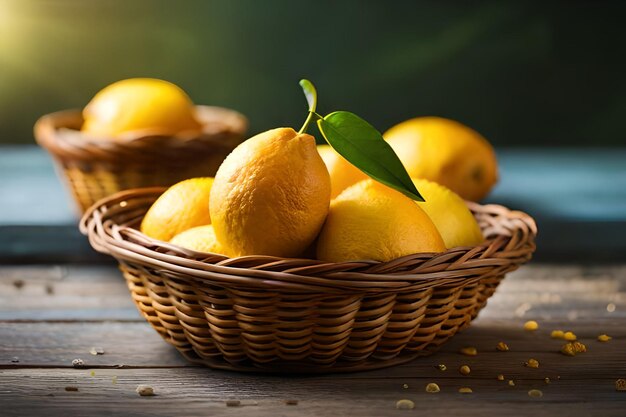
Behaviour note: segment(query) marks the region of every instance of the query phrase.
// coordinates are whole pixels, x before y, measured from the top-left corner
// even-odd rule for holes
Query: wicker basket
[[[188,178],[214,175],[222,161],[242,140],[247,128],[247,120],[243,115],[228,109],[206,106],[196,106],[196,115],[203,127],[201,134],[185,133],[175,136],[159,134],[155,131],[144,131],[118,138],[91,137],[79,131],[83,121],[80,110],[70,110],[45,115],[37,121],[34,130],[36,139],[53,157],[62,178],[67,184],[81,214],[97,201],[118,191],[140,187],[167,186]]]
[[[165,340],[172,344],[190,361],[216,368],[243,371],[317,373],[368,370],[398,364],[429,353],[469,324],[485,304],[507,272],[514,270],[530,259],[535,248],[536,225],[532,218],[526,214],[500,206],[469,203],[487,239],[486,243],[476,247],[454,248],[439,254],[414,254],[384,263],[372,261],[330,263],[306,259],[288,259],[265,256],[248,256],[237,258],[191,251],[149,238],[136,229],[146,211],[164,189],[147,188],[122,192],[101,201],[86,212],[79,226],[94,248],[117,259],[133,298],[140,312]]]

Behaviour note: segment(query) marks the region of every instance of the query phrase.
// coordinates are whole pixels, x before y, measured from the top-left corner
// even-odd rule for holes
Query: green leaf
[[[309,106],[309,112],[315,112],[317,103],[317,92],[314,86],[310,81],[306,79],[302,79],[299,83],[303,90],[307,101]]]
[[[365,120],[352,113],[344,111],[336,111],[317,121],[320,131],[328,143],[342,156],[359,169],[374,179],[392,188],[397,190],[416,201],[425,201],[416,188],[400,160],[391,147],[377,130]]]

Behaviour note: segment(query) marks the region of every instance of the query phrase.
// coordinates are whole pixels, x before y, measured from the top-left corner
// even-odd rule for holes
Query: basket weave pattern
[[[66,183],[81,213],[97,201],[116,192],[133,188],[156,186],[168,186],[188,178],[207,176],[214,176],[223,159],[240,143],[247,128],[247,121],[242,115],[227,109],[205,106],[196,106],[196,113],[203,126],[203,131],[199,134],[182,133],[176,136],[161,135],[156,132],[145,131],[119,139],[90,137],[79,131],[83,121],[80,111],[74,110],[53,113],[42,117],[35,126],[35,136],[39,144],[48,150],[55,160],[60,176]]]
[[[87,211],[81,223],[81,229],[95,249],[117,259],[137,307],[150,324],[188,359],[214,368],[279,372],[332,372],[374,369],[408,361],[418,356],[428,354],[470,323],[487,301],[505,275],[530,259],[535,248],[536,227],[532,218],[523,213],[509,210],[501,206],[469,203],[487,239],[485,245],[469,248],[454,248],[440,254],[414,254],[384,263],[372,261],[333,263],[304,259],[289,259],[265,256],[249,256],[234,258],[191,251],[148,238],[135,229],[152,203],[164,191],[163,187],[122,192],[100,202]]]

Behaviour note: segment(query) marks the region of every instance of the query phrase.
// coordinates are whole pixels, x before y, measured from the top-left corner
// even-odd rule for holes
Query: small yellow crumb
[[[440,387],[435,383],[428,383],[425,389],[426,392],[431,393],[436,393],[440,392]]]
[[[477,354],[478,353],[476,348],[475,347],[467,346],[469,347],[464,347],[460,349],[460,353],[467,356],[476,356]]]
[[[462,387],[457,391],[460,393],[473,393],[473,390],[469,387]]]
[[[532,320],[528,321],[524,324],[524,330],[529,331],[534,331],[538,329],[539,327],[538,323],[536,321]]]
[[[504,381],[504,379],[505,379],[503,374],[499,374],[497,377],[498,380],[500,381]]]
[[[531,358],[524,364],[526,367],[533,368],[539,368],[539,361],[536,360]]]
[[[96,374],[94,370],[93,370],[90,372],[90,376],[94,377]]]
[[[396,402],[396,409],[403,409],[407,410],[414,409],[416,404],[412,401],[408,399],[401,399]]]
[[[509,351],[509,348],[507,344],[501,341],[497,344],[496,349],[499,351],[506,352],[504,351]]]
[[[602,334],[597,337],[597,339],[598,341],[603,342],[607,342],[611,340],[612,338],[612,337],[605,334]]]
[[[546,384],[550,384],[551,382],[550,378],[548,377],[547,376],[544,380],[544,381]]]
[[[113,376],[112,379],[112,384],[117,384],[117,376]]]
[[[542,391],[537,389],[531,389],[528,393],[529,396],[535,398],[541,398],[543,395]]]
[[[566,331],[563,338],[568,341],[573,341],[577,340],[577,339],[576,335],[573,332],[569,331],[567,333]]]
[[[553,330],[551,333],[551,338],[559,339],[563,339],[565,334],[564,331],[560,330]]]
[[[447,370],[447,366],[444,364],[441,364],[437,365],[437,368],[441,371],[445,371]]]
[[[626,379],[617,379],[615,383],[615,387],[617,391],[626,391]]]
[[[569,356],[574,356],[579,353],[583,353],[586,352],[586,346],[580,342],[576,341],[572,342],[570,342],[563,345],[560,351],[561,353],[566,355]]]
[[[467,365],[463,365],[459,368],[459,372],[463,375],[469,375],[471,371],[470,367]]]
[[[404,385],[403,383],[403,388],[406,389],[410,388],[409,387],[409,385],[405,383]]]
[[[509,380],[508,383],[509,386],[515,386],[515,384],[513,380]]]

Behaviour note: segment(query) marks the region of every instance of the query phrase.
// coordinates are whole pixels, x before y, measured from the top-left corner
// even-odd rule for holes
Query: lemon
[[[300,256],[315,239],[327,215],[330,201],[330,181],[328,172],[316,148],[315,139],[307,134],[300,134],[289,128],[278,128],[257,135],[240,144],[224,161],[216,174],[210,198],[210,210],[216,236],[230,256],[259,255],[269,255],[285,257]]]
[[[368,178],[368,176],[349,162],[335,151],[330,145],[318,145],[317,147],[318,151],[324,162],[329,172],[331,184],[331,199],[336,197],[338,195],[346,188],[360,181]]]
[[[209,204],[210,193],[214,179],[209,177],[187,179],[170,187],[155,201],[143,218],[140,229],[142,233],[159,240],[168,241],[176,235],[195,226],[206,225],[211,223]]]
[[[224,254],[224,250],[221,244],[218,242],[212,225],[205,225],[191,228],[176,235],[169,243],[199,252],[204,252],[220,254]]]
[[[442,237],[447,248],[462,246],[476,246],[484,241],[479,225],[463,200],[456,194],[447,188],[439,184],[423,179],[412,179],[414,184],[426,201],[417,203],[421,209],[425,211],[436,226]]]
[[[193,103],[183,90],[169,82],[161,80],[148,78],[134,78],[116,82],[106,87],[96,94],[83,111],[84,122],[81,130],[90,134],[106,137],[116,137],[127,132],[138,131],[149,131],[153,133],[169,135],[184,131],[200,129],[200,125],[194,117],[194,110]]]
[[[467,200],[478,201],[487,195],[497,180],[497,163],[495,153],[488,141],[475,131],[455,121],[437,117],[421,117],[405,121],[391,128],[383,135],[400,158],[411,177],[432,180],[447,187]]]
[[[389,261],[402,256],[422,252],[441,252],[445,250],[444,242],[436,227],[426,213],[412,200],[400,193],[371,179],[357,183],[343,191],[331,204],[327,219],[318,238],[317,259],[334,262],[357,260],[366,260]]]

